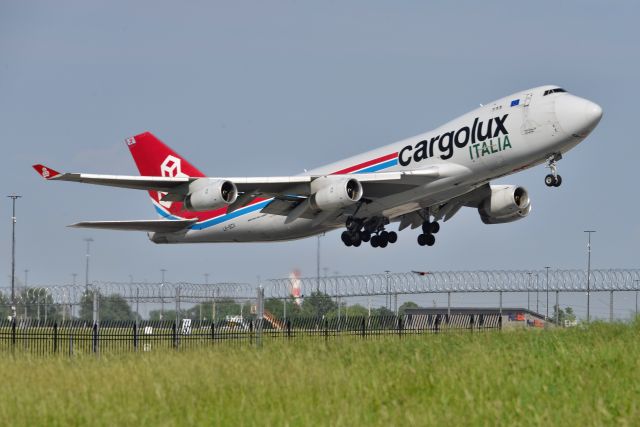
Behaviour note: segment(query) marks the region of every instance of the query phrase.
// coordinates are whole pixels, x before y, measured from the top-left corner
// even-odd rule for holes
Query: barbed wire
[[[176,301],[197,303],[219,299],[252,299],[256,297],[256,291],[253,285],[242,283],[226,283],[204,284],[181,282],[171,283],[125,282],[110,282],[98,281],[91,284],[87,287],[83,285],[51,285],[41,286],[33,285],[27,288],[20,289],[16,293],[16,303],[21,304],[26,303],[49,302],[55,304],[79,304],[87,291],[91,292],[95,291],[104,296],[117,295],[130,302],[149,303],[156,303]],[[0,288],[0,298],[5,301],[10,302],[11,288]]]
[[[544,270],[535,271],[513,270],[511,271],[454,271],[397,273],[343,276],[272,279],[265,284],[265,289],[268,296],[276,298],[284,298],[290,295],[293,288],[300,288],[302,294],[306,295],[317,290],[338,297],[370,296],[394,294],[409,294],[461,292],[521,292],[546,290],[548,282],[548,291],[571,292],[587,292],[587,272],[583,270]],[[593,292],[602,291],[640,291],[640,269],[608,269],[606,270],[591,270],[589,290]]]
[[[514,292],[543,291],[547,289],[553,292],[587,292],[587,274],[585,270],[540,270],[536,271],[514,270],[509,271],[495,270],[481,271],[463,271],[419,272],[339,276],[271,279],[263,282],[266,296],[272,298],[290,298],[294,288],[299,288],[302,296],[306,296],[318,290],[333,297],[351,297],[402,294],[497,292]],[[130,302],[155,303],[176,301],[197,303],[221,299],[244,300],[256,298],[256,286],[245,283],[219,283],[211,284],[180,282],[151,283],[145,282],[132,283],[99,281],[93,283],[87,288],[83,285],[58,285],[34,286],[16,291],[16,302],[20,304],[47,300],[55,304],[79,304],[87,289],[98,291],[102,296],[117,295]],[[640,269],[604,269],[591,271],[589,288],[592,292],[607,291],[640,291]],[[11,293],[10,288],[0,288],[0,299],[9,302]]]

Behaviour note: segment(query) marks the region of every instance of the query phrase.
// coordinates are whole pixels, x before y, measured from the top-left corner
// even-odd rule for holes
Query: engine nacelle
[[[203,211],[219,209],[232,203],[237,199],[238,193],[236,186],[233,182],[224,180],[206,179],[199,179],[190,184],[189,193],[184,200],[184,206],[186,210],[193,211]]]
[[[333,210],[345,207],[356,203],[362,198],[363,192],[362,184],[358,180],[354,178],[335,176],[329,176],[315,179],[311,184],[312,193],[310,201],[311,207],[316,210]]]
[[[482,201],[478,209],[482,221],[486,224],[495,224],[512,222],[526,217],[531,212],[531,204],[527,190],[523,187],[515,186],[500,185],[498,186],[491,186],[491,193],[486,199]]]

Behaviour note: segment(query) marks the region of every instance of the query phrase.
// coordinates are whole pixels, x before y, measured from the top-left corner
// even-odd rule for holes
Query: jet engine
[[[526,217],[531,212],[531,205],[528,193],[525,188],[518,186],[511,186],[503,185],[495,186],[491,185],[491,194],[481,202],[478,209],[482,222],[486,224],[495,224],[512,222]]]
[[[232,203],[237,199],[238,193],[236,186],[233,182],[224,180],[203,179],[194,181],[189,188],[189,193],[184,200],[184,206],[186,210],[193,211],[203,211],[219,209]]]
[[[318,210],[334,210],[351,205],[358,202],[362,198],[363,192],[362,184],[357,179],[337,176],[328,176],[314,180],[311,184],[313,193],[310,199],[310,204],[313,209]]]

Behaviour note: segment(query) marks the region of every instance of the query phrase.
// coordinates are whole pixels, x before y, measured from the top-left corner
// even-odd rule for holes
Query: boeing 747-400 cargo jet
[[[484,224],[506,223],[526,217],[532,209],[527,189],[514,185],[491,185],[489,181],[544,163],[551,169],[544,181],[548,187],[558,187],[563,180],[557,172],[557,163],[565,153],[584,140],[600,121],[603,111],[597,104],[571,94],[556,86],[542,86],[508,96],[482,106],[431,131],[295,176],[251,177],[231,178],[206,176],[149,132],[125,140],[142,176],[124,176],[58,172],[42,165],[33,166],[47,180],[80,182],[148,191],[160,219],[152,220],[79,222],[74,227],[146,231],[154,243],[247,242],[290,240],[316,235],[335,229],[346,228],[341,237],[345,245],[359,247],[363,241],[382,248],[397,241],[397,232],[385,230],[392,223],[398,223],[399,230],[420,228],[417,244],[431,246],[440,228],[439,221],[447,221],[462,207],[476,208]]]

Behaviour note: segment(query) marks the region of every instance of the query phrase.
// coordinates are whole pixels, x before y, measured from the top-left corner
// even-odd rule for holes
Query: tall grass
[[[260,351],[250,347],[222,347],[196,351],[128,354],[124,356],[33,358],[4,357],[0,369],[0,424],[13,425],[301,425],[604,425],[609,424],[640,425],[640,322],[630,325],[595,324],[583,329],[392,337],[376,339],[340,338],[334,340],[268,341]]]

